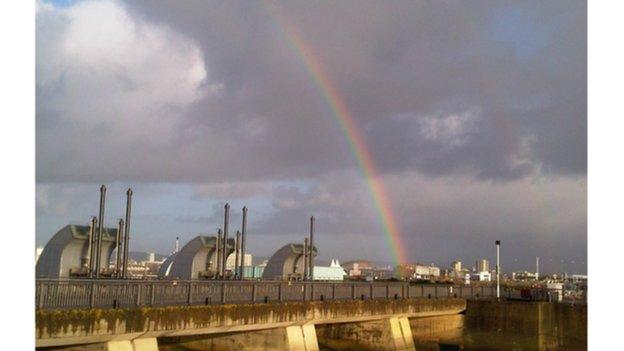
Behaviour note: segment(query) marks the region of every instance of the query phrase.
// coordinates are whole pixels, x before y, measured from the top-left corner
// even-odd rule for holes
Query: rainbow
[[[286,39],[288,44],[298,56],[311,79],[315,84],[320,94],[326,102],[346,141],[365,179],[370,197],[375,208],[378,222],[385,236],[386,243],[390,250],[395,264],[407,263],[405,250],[402,241],[402,235],[397,223],[388,193],[381,179],[380,173],[375,163],[372,155],[360,131],[353,115],[349,110],[344,100],[315,55],[311,47],[305,42],[295,26],[284,16],[280,13],[279,9],[268,1],[264,2],[268,11],[278,24]]]

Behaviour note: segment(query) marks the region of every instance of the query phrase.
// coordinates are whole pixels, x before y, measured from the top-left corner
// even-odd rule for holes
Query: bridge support
[[[158,351],[158,344],[156,338],[140,338],[132,340],[110,341],[106,344],[106,351]]]
[[[339,350],[344,349],[373,350],[396,351],[416,351],[415,347],[413,337],[408,318],[397,316],[378,320],[349,323],[344,323],[317,325],[317,335],[319,344],[331,349]]]
[[[311,324],[307,324],[302,326],[292,326],[286,327],[286,332],[289,350],[290,351],[319,351],[318,341],[317,341],[315,325]]]
[[[414,341],[410,325],[408,318],[405,317],[399,318],[394,317],[389,319],[390,328],[391,336],[393,340],[395,350],[405,351],[415,351]]]

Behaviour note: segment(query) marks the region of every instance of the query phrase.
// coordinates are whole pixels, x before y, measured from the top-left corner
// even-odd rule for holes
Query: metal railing
[[[495,286],[465,286],[410,284],[401,282],[306,282],[232,281],[152,281],[130,280],[72,280],[36,280],[35,304],[38,309],[101,308],[117,308],[151,306],[201,305],[231,303],[265,303],[279,301],[369,300],[374,299],[437,298],[453,297],[470,299],[481,298],[491,298],[495,296]]]

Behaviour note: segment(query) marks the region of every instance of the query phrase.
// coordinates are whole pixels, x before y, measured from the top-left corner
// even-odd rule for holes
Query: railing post
[[[352,289],[352,299],[354,299],[355,301],[356,297],[356,294],[355,283],[352,283],[351,287]]]
[[[390,298],[389,289],[389,284],[386,284],[386,290],[385,288],[386,292],[386,299],[389,299]]]
[[[38,290],[39,288],[37,295],[38,300],[37,303],[37,308],[40,309],[43,307],[43,285],[44,284],[41,283],[37,284]]]
[[[421,286],[421,297],[425,297],[424,291],[424,287],[426,286],[422,285]]]
[[[189,282],[188,286],[188,290],[187,303],[188,305],[192,305],[193,301],[192,296],[193,283],[191,282]]]
[[[434,297],[437,298],[438,298],[438,288],[440,288],[436,285],[434,285],[435,289],[434,290]]]
[[[372,300],[374,297],[374,287],[372,282],[371,281],[370,288],[370,299]]]
[[[89,306],[90,308],[94,308],[95,304],[95,282],[92,282],[90,286],[91,290],[90,293]]]
[[[336,298],[336,284],[332,284],[332,300],[335,300]]]
[[[311,293],[310,296],[310,301],[314,301],[314,293],[315,287],[314,283],[311,283],[310,288]]]
[[[256,301],[256,293],[257,287],[256,289],[256,284],[254,284],[256,283],[252,284],[252,303],[255,303]]]
[[[283,301],[282,289],[282,285],[284,284],[280,283],[279,282],[278,289],[278,301]]]
[[[139,307],[141,303],[141,291],[142,285],[140,282],[137,286],[136,306]]]
[[[226,302],[226,282],[222,283],[221,298],[221,302],[224,303]]]
[[[150,306],[154,306],[155,298],[155,283],[153,283],[151,284],[150,297]]]
[[[303,296],[302,301],[306,301],[307,295],[307,285],[304,281],[303,286]]]

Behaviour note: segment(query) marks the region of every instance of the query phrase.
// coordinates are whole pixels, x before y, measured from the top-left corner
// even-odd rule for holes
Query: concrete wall
[[[587,346],[587,304],[576,304],[537,302],[505,301],[498,303],[494,301],[468,301],[465,319],[465,327],[469,336],[465,340],[478,339],[481,344],[491,342],[495,345],[507,342],[500,339],[478,337],[483,334],[489,334],[493,331],[504,338],[513,337],[516,346],[523,349],[550,350],[554,349],[571,350],[585,350]]]
[[[438,315],[442,313],[459,313],[465,309],[466,301],[461,299],[406,299],[408,300],[322,301],[254,304],[191,306],[152,308],[73,310],[41,310],[36,312],[36,343],[37,347],[94,343],[100,343],[116,340],[132,340],[136,338],[173,337],[240,332],[246,332],[265,329],[296,327],[313,324],[317,325],[331,323],[363,322],[382,319]],[[298,330],[290,329],[297,334],[305,335],[303,328]]]

